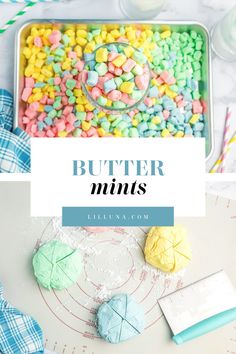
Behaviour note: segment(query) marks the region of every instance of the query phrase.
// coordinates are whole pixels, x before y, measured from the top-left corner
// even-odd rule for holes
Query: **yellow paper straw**
[[[223,157],[223,153],[222,153],[219,158],[215,163],[210,171],[210,173],[217,173],[218,169],[220,166],[222,162]],[[233,135],[227,145],[227,153],[228,153],[232,145],[236,140],[236,130]]]

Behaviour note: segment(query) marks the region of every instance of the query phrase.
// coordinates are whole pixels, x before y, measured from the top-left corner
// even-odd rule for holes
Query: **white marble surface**
[[[50,3],[38,4],[19,20],[17,24],[7,31],[4,35],[0,36],[0,87],[13,91],[13,60],[15,44],[14,39],[15,33],[20,24],[28,20],[36,18],[85,18],[90,19],[99,18],[122,19],[124,17],[119,8],[118,0],[76,0],[68,2],[62,2],[58,4]],[[232,124],[232,134],[236,127],[236,63],[227,63],[217,58],[213,55],[213,86],[214,126],[215,149],[211,159],[207,163],[207,170],[211,167],[214,161],[218,158],[221,148],[226,107],[231,106],[233,111]],[[195,20],[203,23],[210,29],[224,14],[227,10],[231,8],[236,2],[235,0],[168,0],[164,9],[157,17],[158,20]],[[18,4],[0,4],[0,27],[23,6]],[[232,148],[227,160],[227,172],[236,172],[236,143]]]

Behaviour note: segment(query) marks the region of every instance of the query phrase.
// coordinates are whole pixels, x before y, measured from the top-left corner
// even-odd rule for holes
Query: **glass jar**
[[[142,53],[141,51],[125,42],[114,42],[99,46],[89,57],[89,60],[85,60],[84,71],[83,69],[82,88],[87,98],[93,106],[107,113],[118,114],[127,113],[136,109],[143,101],[147,95],[149,90],[151,77],[151,72],[148,60]],[[143,66],[137,62],[139,73],[136,74],[135,67],[130,71],[126,72],[122,70],[122,65],[119,70],[112,73],[109,69],[110,65],[113,61],[108,58],[107,61],[101,62],[107,65],[109,71],[105,74],[97,78],[105,78],[107,74],[111,74],[109,80],[113,79],[118,82],[116,79],[120,79],[120,85],[118,84],[113,89],[116,93],[120,92],[121,98],[114,101],[111,100],[109,94],[112,90],[106,93],[105,94],[104,89],[95,90],[95,95],[93,94],[95,86],[88,85],[88,77],[89,71],[93,71],[97,69],[94,67],[97,51],[106,48],[108,53],[117,53],[117,55],[123,54],[125,48],[132,48],[132,58],[138,57],[141,55],[144,61]],[[121,93],[120,89],[123,82],[127,82],[134,83],[134,87],[135,95],[126,93],[125,92]],[[145,86],[139,89],[135,83],[136,76],[145,76]],[[107,103],[102,104],[101,102],[101,95]],[[127,79],[123,79],[126,74],[132,74]],[[119,107],[118,102],[122,103],[123,107]],[[131,58],[127,57],[127,60]],[[142,68],[142,74],[140,71]],[[137,100],[133,97],[137,97]]]
[[[120,0],[120,7],[125,16],[129,18],[136,19],[150,19],[158,15],[166,2],[166,0]]]
[[[225,16],[222,20],[215,25],[212,30],[212,47],[215,53],[221,58],[227,61],[231,61],[232,62],[236,61],[236,6],[234,6]]]

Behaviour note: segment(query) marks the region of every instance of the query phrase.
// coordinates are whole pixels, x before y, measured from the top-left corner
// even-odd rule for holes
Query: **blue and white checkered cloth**
[[[13,99],[11,94],[7,90],[0,89],[0,173],[8,172],[9,173],[19,173],[30,172],[30,137],[24,131],[19,128],[13,129]]]
[[[3,297],[3,288],[0,282],[0,353],[7,354],[40,354],[44,353],[43,338],[42,330],[38,324],[34,319],[27,315],[25,315],[15,308],[10,305]]]

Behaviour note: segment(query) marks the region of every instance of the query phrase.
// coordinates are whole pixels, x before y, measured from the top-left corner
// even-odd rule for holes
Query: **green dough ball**
[[[82,260],[79,251],[73,249],[68,245],[57,240],[53,240],[40,247],[36,253],[33,258],[33,263],[34,273],[37,280],[40,285],[50,290],[53,289],[59,290],[66,289],[77,281],[81,272],[82,268]]]

